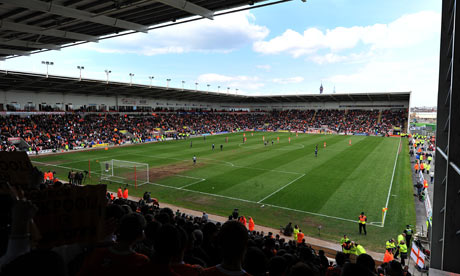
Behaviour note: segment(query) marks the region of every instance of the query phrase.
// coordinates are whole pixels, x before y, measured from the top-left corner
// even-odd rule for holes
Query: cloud
[[[438,35],[440,27],[440,14],[432,11],[424,11],[416,13],[402,16],[389,24],[377,24],[366,26],[338,27],[324,31],[314,27],[306,29],[302,34],[288,28],[282,35],[273,38],[267,41],[255,41],[253,44],[253,50],[260,53],[267,54],[274,54],[287,53],[296,58],[305,55],[311,55],[323,49],[336,53],[343,50],[352,49],[361,44],[367,45],[373,50],[380,49],[403,48],[419,44],[421,42],[431,39],[434,35]],[[328,57],[334,62],[341,59],[338,55]]]
[[[271,70],[271,66],[269,65],[256,65],[256,68],[261,69],[267,71],[267,72]]]
[[[207,74],[203,74],[198,77],[197,82],[201,83],[212,84],[214,83],[221,86],[221,90],[222,92],[226,91],[227,87],[229,87],[233,90],[238,88],[242,93],[246,89],[252,90],[261,88],[266,85],[256,76],[252,77],[243,75],[237,76],[229,76],[212,73]]]
[[[304,79],[303,77],[297,76],[298,77],[282,78],[275,78],[272,80],[274,83],[283,84],[288,84],[299,83],[303,81]]]
[[[333,83],[337,88],[337,92],[373,92],[371,91],[382,92],[413,91],[411,102],[412,105],[425,105],[430,102],[435,104],[437,100],[438,75],[437,73],[439,60],[437,55],[420,58],[417,57],[404,60],[393,58],[386,56],[370,62],[354,72],[347,74],[339,74],[331,76],[325,79],[326,82]]]
[[[141,33],[137,33],[103,41],[97,44],[94,43],[81,45],[80,47],[104,53],[132,53],[150,56],[162,54],[178,54],[192,52],[210,52],[227,53],[245,45],[264,39],[269,33],[268,27],[256,25],[254,15],[248,11],[245,11],[217,17],[213,20],[201,20],[184,24],[153,30],[147,34]]]
[[[374,52],[371,50],[372,51],[357,54],[353,53],[348,55],[341,55],[334,53],[330,53],[323,55],[313,55],[308,59],[318,64],[323,64],[344,63],[344,62],[351,63],[358,63],[367,61],[370,58],[374,56]]]

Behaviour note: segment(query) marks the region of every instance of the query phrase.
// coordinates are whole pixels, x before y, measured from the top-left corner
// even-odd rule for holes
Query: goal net
[[[101,181],[105,180],[107,181],[114,182],[136,186],[139,186],[149,182],[149,167],[147,163],[142,163],[120,160],[113,159],[100,162],[101,168]]]

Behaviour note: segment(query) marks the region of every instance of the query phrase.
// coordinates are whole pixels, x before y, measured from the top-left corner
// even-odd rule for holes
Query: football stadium
[[[2,250],[0,275],[25,275],[35,272],[52,275],[122,275],[132,273],[159,275],[459,275],[460,267],[455,253],[460,245],[458,186],[460,175],[458,115],[459,100],[454,69],[456,0],[443,0],[437,115],[430,114],[430,135],[415,126],[425,125],[420,118],[410,118],[415,93],[411,91],[353,92],[323,93],[323,84],[319,82],[319,93],[276,93],[256,95],[229,91],[230,87],[218,86],[217,91],[184,85],[157,84],[151,75],[148,83],[136,83],[131,72],[129,82],[109,78],[112,71],[105,70],[105,78],[88,78],[82,75],[83,66],[78,66],[79,77],[49,73],[52,61],[42,61],[47,73],[0,69],[0,158],[2,209]],[[249,10],[281,6],[290,1],[190,1],[28,0],[0,0],[2,19],[0,26],[0,58],[7,61],[98,41],[108,41],[138,33],[161,30]]]

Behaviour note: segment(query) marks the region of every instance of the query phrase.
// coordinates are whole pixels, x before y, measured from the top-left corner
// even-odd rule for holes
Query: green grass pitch
[[[243,144],[243,133],[193,138],[188,140],[172,141],[131,146],[44,156],[33,158],[34,165],[46,170],[50,169],[57,172],[57,177],[66,180],[68,171],[72,168],[76,170],[91,170],[91,176],[84,180],[86,184],[100,184],[101,162],[114,159],[149,164],[149,183],[130,188],[130,195],[140,196],[147,190],[161,202],[167,202],[175,205],[225,216],[229,215],[234,208],[239,208],[240,214],[253,217],[257,224],[278,228],[290,221],[300,226],[307,236],[312,236],[337,242],[343,234],[347,234],[354,240],[373,250],[383,250],[385,241],[401,232],[407,224],[415,225],[415,213],[408,154],[407,140],[403,138],[329,135],[318,135],[266,132],[246,132],[247,141]],[[127,172],[124,180],[123,176],[102,182],[108,185],[109,190],[114,191],[125,182],[134,185],[132,173]],[[357,221],[361,210],[368,216],[368,236],[359,235]],[[385,205],[389,209],[382,225],[382,209]],[[192,158],[196,154],[197,164],[193,165]],[[313,153],[318,144],[318,157]],[[142,176],[138,175],[138,180],[142,181]],[[265,147],[263,137],[268,143]],[[215,150],[210,148],[214,142]],[[317,230],[321,224],[322,231]],[[226,136],[230,142],[225,142]]]

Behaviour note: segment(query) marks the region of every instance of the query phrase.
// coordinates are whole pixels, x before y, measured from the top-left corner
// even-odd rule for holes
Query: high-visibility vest
[[[342,245],[348,241],[350,241],[350,239],[348,238],[341,238],[340,242]]]
[[[406,244],[402,244],[398,246],[400,247],[400,252],[403,253],[407,253],[407,245]]]
[[[396,247],[396,246],[394,242],[387,241],[386,244],[386,249],[391,249]]]
[[[357,250],[356,246],[352,244],[351,249],[350,247],[350,252],[348,253],[352,254],[357,255]]]
[[[428,182],[425,178],[424,180],[423,185],[424,188],[428,188]]]
[[[422,171],[425,167],[423,163],[420,164],[420,168]]]
[[[407,235],[411,236],[413,231],[411,228],[406,228],[406,235]]]
[[[243,215],[240,219],[240,221],[246,228],[246,219]]]
[[[398,234],[397,240],[399,246],[402,240],[403,242],[405,239],[403,235],[401,234],[399,236]]]
[[[351,252],[351,243],[348,243],[346,242],[342,244],[342,249],[343,253],[348,254]]]
[[[254,231],[255,225],[255,224],[252,218],[250,218],[249,221],[248,225],[249,231],[252,231],[250,232]]]
[[[358,244],[356,247],[356,255],[358,255],[358,256],[362,254],[366,254],[366,251],[363,246]]]
[[[304,239],[304,234],[301,232],[300,231],[297,235],[297,243],[302,243],[303,237]]]
[[[117,192],[117,196],[118,198],[122,198],[123,197],[123,193],[120,187]]]
[[[419,169],[419,167],[418,163],[414,165],[414,169],[417,170]]]
[[[394,258],[393,254],[391,253],[387,250],[385,253],[383,261],[383,263],[386,263],[392,261]]]
[[[299,229],[298,228],[294,228],[293,233],[295,241],[296,239],[297,241],[297,236],[299,232]]]
[[[359,218],[359,223],[362,224],[366,224],[366,219],[368,218],[364,215],[360,215]]]
[[[128,189],[125,189],[123,192],[123,198],[128,199]]]

